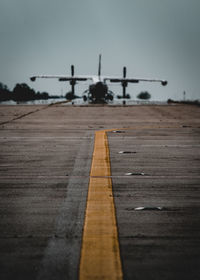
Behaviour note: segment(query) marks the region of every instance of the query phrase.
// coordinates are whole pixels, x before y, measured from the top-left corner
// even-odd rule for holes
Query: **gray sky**
[[[142,83],[135,85],[129,85],[127,92],[131,94],[133,98],[142,90],[148,90],[154,100],[165,100],[169,98],[181,99],[185,89],[187,98],[194,99],[200,99],[199,83],[200,73],[200,0],[194,0],[82,0],[0,0],[0,34],[1,38],[0,51],[0,81],[8,85],[11,90],[17,82],[26,82],[36,90],[47,91],[52,94],[66,93],[70,88],[68,83],[62,83],[55,80],[38,80],[34,83],[29,81],[29,77],[36,74],[70,74],[70,64],[75,64],[75,74],[97,74],[98,60],[98,54],[102,52],[102,75],[122,75],[122,67],[127,65],[128,77],[160,78],[167,79],[169,83],[168,87],[163,87],[158,84]],[[88,85],[77,85],[77,93],[81,94]],[[121,86],[109,88],[117,92],[121,92]]]

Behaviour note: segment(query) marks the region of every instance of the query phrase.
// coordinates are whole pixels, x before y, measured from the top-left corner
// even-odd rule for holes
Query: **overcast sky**
[[[132,77],[168,79],[169,83],[168,87],[163,87],[158,84],[141,83],[137,85],[129,85],[127,92],[131,94],[133,98],[142,90],[148,90],[154,100],[165,100],[169,98],[182,99],[184,89],[186,93],[186,97],[192,99],[200,99],[199,83],[200,77],[200,0],[95,0],[0,0],[0,34],[1,38],[0,49],[0,81],[8,85],[11,90],[18,81],[27,83],[36,90],[47,91],[51,94],[65,94],[70,88],[68,84],[54,80],[38,80],[34,83],[29,81],[29,77],[36,74],[70,74],[70,64],[75,64],[75,74],[97,74],[98,60],[98,54],[102,52],[102,75],[122,75],[122,66],[127,66],[128,76]],[[79,95],[87,85],[79,85],[77,89]],[[111,87],[115,91],[121,92],[121,88]]]

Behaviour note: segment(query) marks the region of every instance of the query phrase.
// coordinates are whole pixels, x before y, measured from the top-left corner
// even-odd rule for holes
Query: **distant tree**
[[[36,100],[43,99],[48,99],[49,98],[49,94],[46,92],[41,92],[37,91],[39,92],[35,93],[34,99],[38,99]]]
[[[10,91],[7,86],[0,82],[0,102],[3,101],[13,100],[16,101],[24,101],[35,100],[46,99],[50,98],[49,94],[46,92],[36,92],[25,83],[20,83],[22,84],[17,83],[14,88],[13,91]],[[55,98],[60,98],[57,96],[55,96]]]
[[[68,100],[72,100],[80,97],[74,94],[70,91],[66,93],[65,98]]]
[[[145,91],[140,93],[137,95],[138,100],[139,99],[147,100],[151,98],[151,96],[149,92]]]
[[[0,101],[5,101],[10,100],[11,96],[11,93],[7,86],[2,83],[0,83]]]
[[[13,100],[18,101],[23,101],[34,100],[36,94],[34,90],[30,88],[27,84],[23,83],[19,84],[16,84],[16,85],[13,90]]]
[[[41,93],[40,94],[40,99],[48,99],[49,98],[49,94],[47,92],[43,92]]]
[[[4,84],[0,82],[0,88],[1,92],[3,90],[8,90],[8,87]]]

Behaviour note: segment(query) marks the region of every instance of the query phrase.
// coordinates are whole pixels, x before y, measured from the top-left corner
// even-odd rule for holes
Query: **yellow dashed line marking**
[[[89,184],[87,203],[84,228],[83,235],[79,274],[80,280],[99,279],[107,279],[112,280],[116,279],[120,280],[123,278],[119,246],[115,210],[112,188],[112,179],[105,176],[111,176],[108,142],[106,131],[97,131],[95,134],[95,139],[93,157],[90,175],[91,176]]]

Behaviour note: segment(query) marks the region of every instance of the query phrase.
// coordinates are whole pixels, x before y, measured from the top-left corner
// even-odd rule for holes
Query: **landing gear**
[[[86,102],[88,98],[87,97],[85,94],[83,97],[83,101]]]
[[[119,99],[123,99],[121,98],[126,99],[130,99],[130,95],[126,93],[126,89],[128,85],[128,82],[126,80],[122,80],[121,84],[122,86],[122,95],[118,95],[117,98]],[[123,79],[126,79],[127,72],[127,68],[125,67],[123,67]]]
[[[84,102],[88,102],[87,101],[91,103],[100,104],[105,104],[110,101],[113,101],[114,97],[114,93],[112,91],[108,90],[107,93],[100,95],[100,96],[94,92],[91,93],[90,90],[87,90],[83,92],[83,96],[82,97]]]

